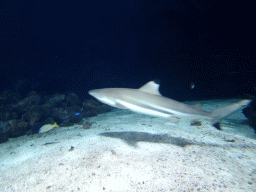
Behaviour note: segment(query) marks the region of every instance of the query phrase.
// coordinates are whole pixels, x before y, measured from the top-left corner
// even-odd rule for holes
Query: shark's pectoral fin
[[[215,118],[211,119],[211,124],[213,125],[220,122],[222,118]],[[223,118],[224,118],[224,117],[223,116]]]
[[[192,105],[192,106],[197,109],[202,110],[202,104],[200,103],[196,103],[198,104]]]
[[[174,116],[170,116],[169,118],[171,122],[176,123],[178,123],[180,119],[180,118]]]

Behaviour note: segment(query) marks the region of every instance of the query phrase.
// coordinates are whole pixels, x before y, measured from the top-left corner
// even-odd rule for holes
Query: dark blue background
[[[6,89],[13,89],[25,95],[31,90],[35,90],[40,94],[64,93],[70,91],[77,93],[81,99],[89,97],[87,93],[90,89],[109,87],[125,87],[138,88],[148,81],[155,79],[162,79],[162,85],[160,91],[163,95],[178,100],[193,100],[240,97],[247,94],[255,94],[255,88],[256,35],[255,22],[256,14],[253,1],[251,4],[240,1],[233,1],[229,4],[218,1],[202,1],[181,0],[177,1],[131,0],[114,1],[109,0],[81,1],[31,1],[3,0],[0,4],[0,42],[0,78],[1,92]],[[195,83],[195,89],[190,89],[191,81]]]

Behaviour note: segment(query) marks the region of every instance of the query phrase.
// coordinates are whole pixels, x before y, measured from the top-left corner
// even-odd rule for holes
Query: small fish
[[[80,115],[80,113],[75,113],[76,116]]]
[[[195,87],[195,86],[194,82],[191,82],[190,87],[192,89],[196,88]]]
[[[52,129],[56,127],[59,127],[56,122],[53,124],[47,124],[43,126],[39,129],[39,133],[42,133],[47,132]]]

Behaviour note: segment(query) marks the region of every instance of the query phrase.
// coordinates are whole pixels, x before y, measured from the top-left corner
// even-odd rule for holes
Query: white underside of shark
[[[148,115],[157,116],[161,117],[168,118],[174,122],[176,122],[181,118],[189,118],[198,120],[201,119],[209,119],[213,125],[218,122],[222,119],[230,115],[240,109],[248,105],[252,100],[243,100],[224,107],[222,107],[212,111],[203,111],[201,104],[191,105],[185,104],[171,99],[166,97],[162,96],[159,91],[159,84],[155,81],[150,81],[138,89],[120,88],[109,88],[90,90],[89,94],[97,99],[103,103],[122,109],[128,109],[132,111]]]

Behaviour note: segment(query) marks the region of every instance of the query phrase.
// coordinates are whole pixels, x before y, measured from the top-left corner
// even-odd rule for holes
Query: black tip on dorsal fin
[[[155,83],[160,85],[161,81],[160,79],[155,79],[154,82]]]
[[[148,93],[156,95],[161,95],[159,91],[159,86],[160,86],[158,82],[160,81],[158,81],[152,80],[154,81],[150,81],[142,86],[142,88],[141,86],[138,90]]]

